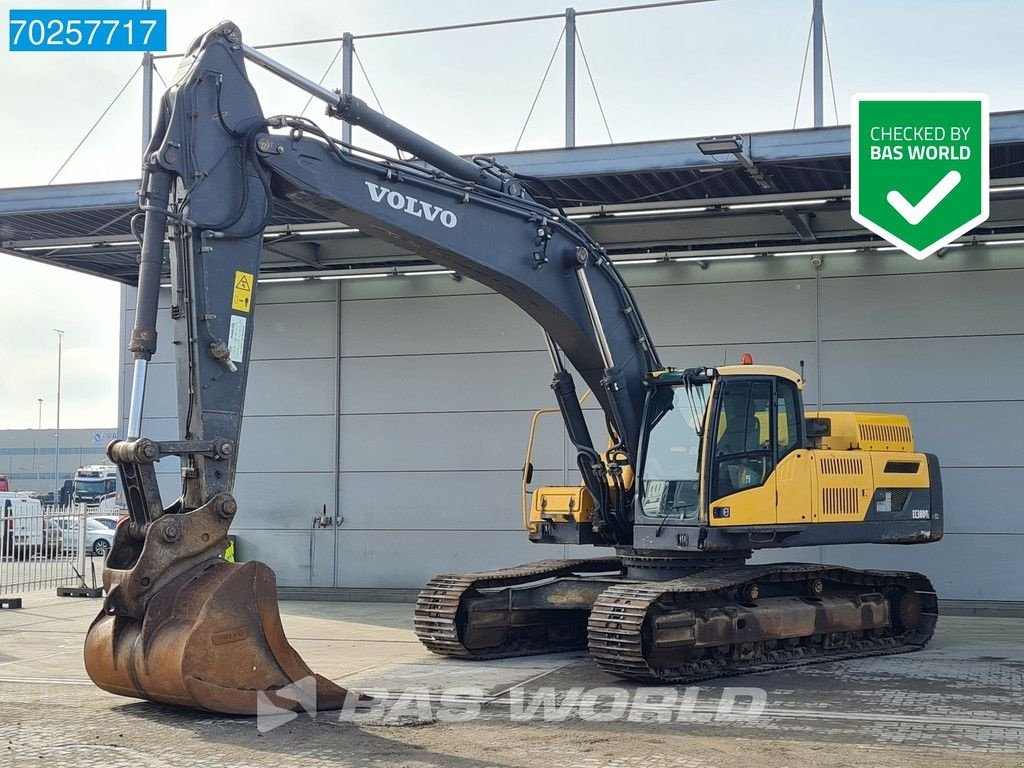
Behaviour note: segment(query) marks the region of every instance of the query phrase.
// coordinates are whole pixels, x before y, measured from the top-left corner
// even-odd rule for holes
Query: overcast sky
[[[579,18],[579,34],[615,142],[792,128],[811,9],[811,0],[720,0],[703,4]],[[1024,108],[1024,78],[1020,78],[1020,36],[1024,28],[1024,4],[1016,0],[824,0],[839,122],[847,123],[849,96],[860,91],[987,91],[994,111]],[[358,41],[355,47],[385,113],[458,152],[483,152],[513,149],[563,25],[555,20],[488,28]],[[101,427],[116,423],[119,286],[0,254],[0,428],[35,427],[38,397],[44,399],[43,425],[52,428],[55,418],[57,328],[65,329],[62,426]],[[10,53],[5,42],[0,57],[0,113],[5,141],[0,142],[0,187],[46,184],[139,64],[137,53]],[[238,23],[250,44],[561,12],[570,0],[519,0],[515,2],[282,0],[154,0],[153,6],[168,8],[170,52],[179,52],[200,32],[228,17]],[[138,76],[56,180],[57,184],[138,177],[142,78]],[[522,149],[560,145],[563,66],[559,53],[522,141]],[[577,143],[606,143],[608,138],[581,58],[577,86]],[[270,52],[279,60],[318,80],[339,47],[332,43]],[[306,96],[258,72],[254,77],[267,112],[300,112]],[[139,2],[35,2],[0,2],[4,25],[11,7],[139,7]],[[810,124],[809,75],[797,124]],[[354,91],[374,105],[366,79],[356,70]],[[614,0],[579,0],[577,10],[615,6]],[[340,66],[336,64],[327,84],[340,85]],[[158,66],[166,80],[174,70],[172,60]],[[829,93],[825,122],[837,120]],[[308,113],[326,123],[315,106]]]

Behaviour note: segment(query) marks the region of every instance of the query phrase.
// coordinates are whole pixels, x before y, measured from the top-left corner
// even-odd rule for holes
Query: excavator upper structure
[[[164,97],[143,165],[141,255],[132,353],[134,369],[127,434],[107,448],[123,486],[130,516],[119,526],[103,575],[107,598],[86,639],[85,662],[91,679],[112,693],[220,712],[254,713],[259,693],[283,708],[296,706],[295,696],[277,693],[300,680],[315,679],[318,709],[340,707],[347,691],[309,669],[282,632],[273,571],[260,562],[231,563],[221,557],[237,504],[232,494],[255,317],[261,249],[275,200],[291,201],[478,281],[516,304],[539,324],[551,357],[555,399],[577,459],[578,486],[535,488],[526,513],[532,541],[609,547],[615,556],[539,562],[485,573],[440,575],[424,588],[416,605],[415,630],[424,644],[437,653],[471,660],[587,647],[601,668],[626,679],[683,682],[753,670],[921,648],[934,632],[937,602],[931,583],[920,574],[813,564],[747,564],[755,550],[844,543],[916,544],[940,539],[943,519],[939,464],[934,456],[916,451],[908,419],[888,414],[804,411],[801,376],[786,368],[753,364],[669,367],[661,361],[635,299],[604,250],[547,195],[543,184],[485,158],[465,159],[443,149],[347,95],[322,88],[243,43],[239,28],[227,21],[193,42]],[[260,66],[327,103],[327,113],[378,135],[415,159],[390,159],[343,144],[303,117],[265,115],[246,73],[246,64]],[[157,305],[167,263],[178,374],[180,441],[152,440],[141,433],[147,364],[157,348]],[[154,465],[167,456],[181,459],[181,495],[167,504],[160,497]],[[593,435],[580,403],[576,378],[592,392],[605,418],[599,435]]]

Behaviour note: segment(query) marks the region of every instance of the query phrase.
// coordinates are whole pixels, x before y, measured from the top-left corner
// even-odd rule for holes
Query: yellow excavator
[[[284,708],[298,705],[283,689],[313,675],[318,709],[343,706],[346,690],[312,672],[288,642],[280,624],[273,571],[260,562],[232,563],[222,559],[228,530],[237,510],[233,488],[253,329],[261,249],[276,199],[360,229],[483,284],[516,304],[540,325],[552,360],[554,397],[577,458],[580,484],[534,489],[525,520],[532,542],[612,547],[615,556],[544,561],[490,572],[436,576],[421,593],[415,609],[415,632],[430,651],[457,658],[486,659],[587,647],[598,666],[624,679],[674,682],[922,648],[934,632],[938,603],[929,579],[915,573],[796,563],[748,564],[755,550],[844,543],[917,544],[942,538],[940,466],[933,455],[916,452],[908,419],[886,414],[804,411],[800,374],[744,358],[739,365],[670,367],[662,363],[632,294],[603,248],[563,212],[542,183],[484,157],[460,158],[367,107],[352,95],[327,90],[245,44],[236,25],[225,22],[194,41],[162,99],[157,126],[144,158],[137,312],[129,349],[135,359],[127,435],[107,448],[117,466],[130,514],[118,530],[103,573],[106,602],[86,635],[85,666],[96,684],[113,693],[219,712],[254,713],[260,692]],[[140,434],[147,365],[157,346],[157,303],[168,264],[183,439],[157,442]],[[265,116],[245,71],[247,63],[264,68],[326,103],[328,116],[345,120],[387,140],[416,159],[389,159],[339,141],[302,116]],[[165,507],[157,487],[155,463],[170,455],[182,460],[182,494]],[[605,419],[599,450],[577,396],[577,376],[591,389]]]

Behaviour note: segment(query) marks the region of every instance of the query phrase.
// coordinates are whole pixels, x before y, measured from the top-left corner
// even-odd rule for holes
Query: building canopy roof
[[[850,161],[849,127],[841,126],[742,135],[742,154],[704,154],[698,146],[699,138],[517,152],[497,155],[497,160],[520,173],[541,179],[569,213],[615,256],[699,257],[717,254],[874,247],[883,244],[851,219],[849,211]],[[135,280],[139,250],[128,224],[136,208],[137,180],[0,189],[0,252],[132,284]],[[286,201],[277,201],[263,256],[263,275],[311,274],[342,269],[398,269],[425,264],[424,260]],[[990,131],[992,194],[990,219],[966,238],[983,240],[1024,236],[1024,111],[992,114]]]

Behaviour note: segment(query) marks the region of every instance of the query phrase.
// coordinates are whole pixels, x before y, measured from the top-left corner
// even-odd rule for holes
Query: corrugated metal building
[[[477,285],[434,275],[402,278],[261,286],[237,492],[241,510],[234,527],[243,557],[271,562],[283,584],[352,587],[415,587],[439,571],[480,569],[562,554],[561,549],[529,544],[522,529],[519,485],[532,411],[551,405],[550,366],[539,330],[517,307]],[[777,557],[885,568],[915,568],[928,573],[944,598],[1024,600],[1018,552],[1024,516],[1016,490],[1024,477],[1024,409],[1021,404],[1024,248],[962,248],[943,259],[920,263],[900,254],[834,255],[818,271],[804,258],[781,258],[769,264],[727,262],[625,268],[666,363],[683,366],[738,360],[740,353],[807,371],[807,406],[905,413],[911,418],[919,448],[939,454],[943,464],[947,517],[944,541],[919,547],[852,546],[785,551]],[[162,355],[148,387],[146,433],[166,440],[175,436],[173,365]],[[557,417],[540,434],[535,462],[539,482],[560,482],[567,463]],[[324,507],[341,524],[321,529],[314,521]],[[166,471],[166,494],[171,495],[177,477]],[[127,310],[124,336],[130,330],[132,310]]]
[[[667,364],[735,362],[741,353],[806,371],[808,406],[908,413],[920,448],[938,454],[944,465],[947,537],[938,544],[910,547],[855,546],[784,551],[781,557],[927,572],[944,599],[1024,601],[1024,568],[1016,551],[1024,536],[1024,513],[1016,490],[1024,480],[1024,399],[1020,383],[1024,356],[1024,248],[1019,165],[1024,159],[1024,113],[992,117],[992,218],[955,248],[921,263],[885,247],[849,219],[849,147],[846,127],[745,136],[743,151],[775,188],[760,188],[741,164],[707,158],[689,141],[529,152],[501,157],[502,163],[547,180],[584,225],[619,259],[654,258],[656,263],[623,266]],[[241,508],[234,527],[242,556],[269,561],[283,585],[349,588],[416,588],[435,572],[487,568],[561,554],[561,549],[529,545],[520,524],[520,473],[532,411],[553,404],[541,331],[513,305],[471,281],[440,275],[408,275],[357,280],[319,279],[259,286],[255,342],[237,488]],[[128,183],[0,194],[3,249],[131,282],[135,246],[124,237],[134,186]],[[282,206],[272,230],[301,232],[280,243],[268,241],[263,275],[329,278],[344,267],[370,272],[416,270],[422,261],[306,212]],[[157,439],[177,436],[169,343],[151,368],[144,433]],[[542,432],[535,460],[539,482],[558,482],[569,473],[559,421],[551,418]],[[168,498],[176,485],[175,467],[165,461],[159,466]],[[122,342],[133,324],[132,290],[126,286]],[[19,238],[18,225],[38,232]],[[55,216],[72,209],[78,219]]]

